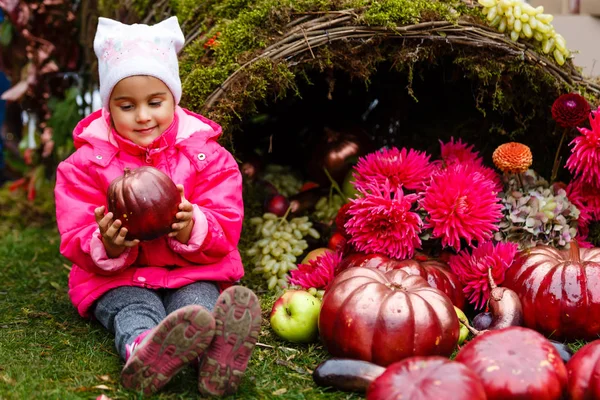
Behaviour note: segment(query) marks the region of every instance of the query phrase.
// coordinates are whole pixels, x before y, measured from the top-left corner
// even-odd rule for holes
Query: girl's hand
[[[107,254],[110,258],[115,258],[120,256],[127,248],[137,246],[140,241],[136,239],[131,241],[125,239],[127,232],[127,228],[121,227],[122,223],[119,219],[113,220],[113,215],[110,211],[104,216],[105,208],[106,207],[102,206],[94,209],[95,218],[102,236],[102,240]]]
[[[179,206],[180,211],[176,214],[177,222],[172,224],[172,231],[168,235],[185,244],[189,241],[194,223],[193,219],[193,206],[184,196],[184,186],[178,183],[177,188],[181,195],[181,202]]]

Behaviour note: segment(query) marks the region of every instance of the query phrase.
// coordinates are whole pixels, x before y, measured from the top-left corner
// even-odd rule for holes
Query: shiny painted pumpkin
[[[524,253],[524,263],[516,268],[508,268],[503,286],[514,290],[522,301],[525,325],[555,339],[579,339],[594,340],[600,333],[600,248],[587,249],[578,247],[573,241],[569,250],[559,250],[551,246],[539,245]]]
[[[150,167],[142,167],[132,170],[125,168],[123,175],[113,180],[109,186],[107,194],[108,211],[112,212],[115,219],[119,219],[128,231],[126,239],[152,240],[170,232],[181,200],[181,196],[176,186],[168,176],[156,168]]]
[[[452,400],[486,400],[485,390],[478,376],[463,364],[438,356],[429,356],[425,357],[411,357],[388,366],[383,374],[376,378],[369,386],[367,390],[367,400],[436,400],[452,398]]]
[[[452,303],[446,295],[437,289],[430,287],[424,279],[401,270],[385,272],[372,268],[349,268],[338,275],[332,282],[324,297],[319,318],[319,330],[321,338],[326,348],[333,356],[363,360],[386,366],[410,356],[440,355],[449,356],[457,344],[459,333],[459,322]]]
[[[600,399],[600,340],[596,340],[587,344],[578,350],[572,358],[567,362],[566,366],[568,373],[568,398],[571,400],[587,400]]]
[[[464,364],[480,377],[489,400],[527,399],[544,400],[559,400],[563,398],[567,385],[567,370],[559,354],[553,345],[541,334],[531,329],[520,327],[509,327],[480,334],[461,348],[455,360]]]
[[[429,259],[425,256],[417,256],[413,259],[400,261],[393,259],[381,254],[369,254],[356,253],[345,256],[336,268],[336,274],[345,269],[353,267],[371,267],[379,269],[385,272],[394,269],[401,269],[413,275],[418,275],[425,279],[431,287],[437,288],[446,294],[455,306],[461,309],[464,307],[465,300],[462,285],[457,277],[450,269],[446,263],[437,260]]]

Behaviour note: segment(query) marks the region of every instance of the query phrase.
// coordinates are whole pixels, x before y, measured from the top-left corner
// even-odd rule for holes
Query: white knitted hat
[[[142,24],[127,25],[111,19],[100,17],[94,41],[94,50],[97,57],[100,83],[100,94],[103,107],[107,109],[111,93],[115,85],[121,80],[128,77],[138,75],[147,75],[155,77],[163,81],[173,94],[176,105],[180,101],[182,93],[177,54],[183,46],[185,39],[176,17],[171,17],[153,26]]]

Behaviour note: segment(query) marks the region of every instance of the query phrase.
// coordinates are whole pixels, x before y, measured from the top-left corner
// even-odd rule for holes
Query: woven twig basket
[[[600,85],[584,78],[570,61],[561,66],[557,65],[553,59],[537,51],[531,43],[512,42],[509,37],[487,26],[462,18],[455,22],[441,21],[433,21],[394,27],[368,26],[356,24],[361,10],[349,9],[348,10],[302,14],[287,26],[287,32],[279,40],[263,50],[260,54],[241,66],[226,79],[205,101],[203,111],[207,111],[227,95],[228,88],[232,87],[248,67],[257,62],[264,59],[286,63],[290,66],[299,64],[308,59],[318,57],[317,48],[342,41],[356,42],[357,46],[366,46],[378,40],[420,41],[420,45],[425,46],[429,44],[445,44],[453,49],[457,49],[466,47],[491,50],[500,57],[513,57],[523,62],[538,66],[555,78],[559,86],[564,86],[566,91],[581,88],[600,97]]]

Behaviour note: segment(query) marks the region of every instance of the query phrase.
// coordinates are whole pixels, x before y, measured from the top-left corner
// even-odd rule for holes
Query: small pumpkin
[[[319,319],[319,331],[325,347],[333,356],[363,360],[386,366],[409,356],[441,355],[449,356],[457,344],[459,333],[459,322],[450,299],[441,291],[432,287],[420,276],[410,274],[402,270],[394,270],[385,272],[372,268],[349,268],[338,275],[332,282],[324,297]]]
[[[426,400],[438,400],[448,398],[455,400],[487,400],[483,385],[478,376],[463,364],[438,356],[429,356],[427,357],[411,357],[388,366],[386,370],[370,384],[367,390],[367,400],[409,400],[413,399]]]
[[[417,256],[413,259],[399,261],[380,254],[369,254],[356,253],[345,256],[336,268],[336,274],[345,269],[353,267],[370,267],[377,268],[385,272],[394,269],[401,269],[413,275],[418,275],[425,279],[431,287],[437,288],[446,294],[455,306],[461,309],[464,307],[465,300],[462,285],[457,276],[453,273],[445,262],[429,259],[425,256]]]
[[[600,248],[580,249],[576,242],[571,242],[569,250],[559,250],[551,246],[539,245],[524,253],[524,261],[522,265],[508,269],[503,286],[515,291],[521,300],[524,316],[524,325],[559,340],[585,339],[590,340],[597,338],[600,332]]]
[[[568,373],[568,398],[572,400],[591,400],[600,398],[600,340],[596,340],[587,344],[578,350],[572,358],[567,362],[566,366]]]
[[[108,211],[113,213],[115,219],[119,219],[128,232],[126,238],[128,240],[152,240],[170,232],[172,223],[176,220],[179,205],[181,201],[181,196],[176,186],[168,176],[156,168],[145,166],[132,170],[126,167],[122,176],[116,178],[110,183],[107,194]]]
[[[455,360],[464,364],[481,378],[488,400],[524,399],[547,400],[557,400],[562,399],[567,387],[567,370],[559,354],[553,345],[542,334],[530,329],[515,326],[487,332],[477,336],[461,348]]]

